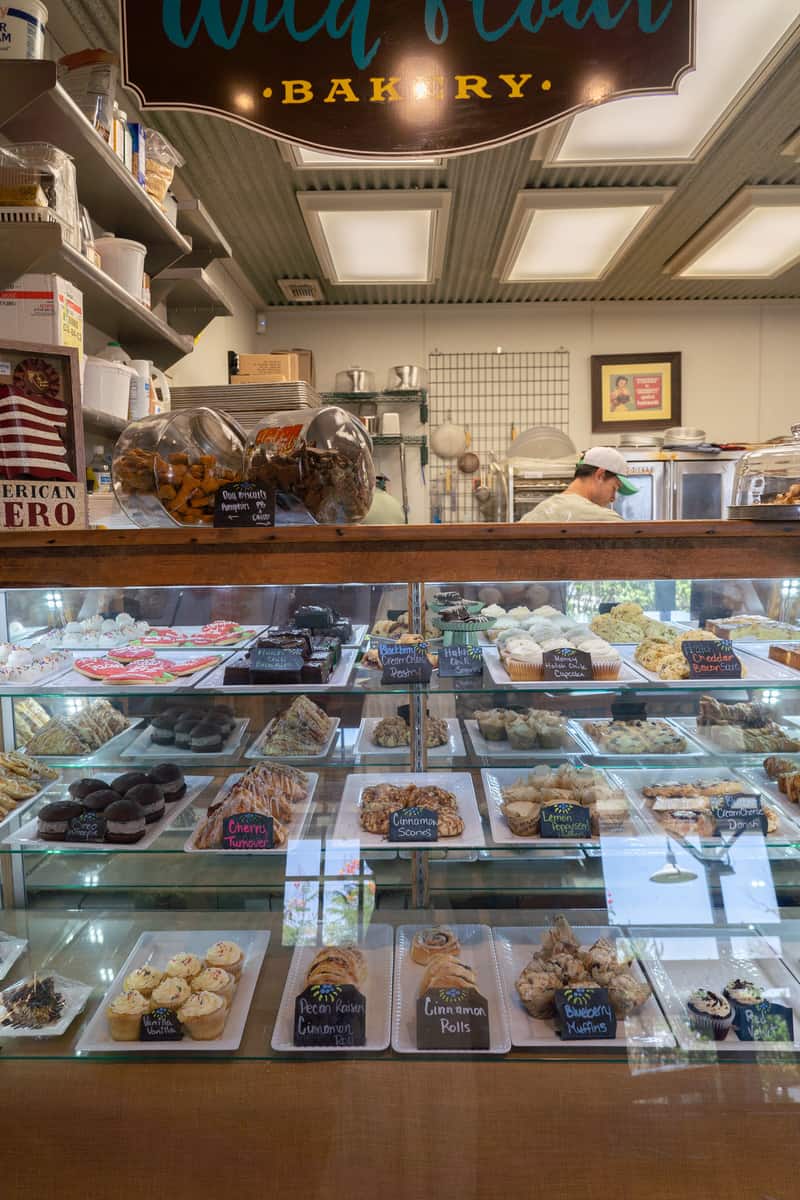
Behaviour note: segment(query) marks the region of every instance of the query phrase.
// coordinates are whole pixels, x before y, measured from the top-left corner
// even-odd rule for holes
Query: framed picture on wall
[[[681,352],[622,355],[599,355],[591,357],[592,407],[592,432],[599,433],[644,430],[657,430],[681,425]]]

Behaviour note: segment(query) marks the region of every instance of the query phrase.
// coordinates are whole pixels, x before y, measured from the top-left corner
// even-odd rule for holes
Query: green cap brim
[[[637,494],[639,490],[627,477],[621,475],[617,475],[619,482],[619,493],[627,496]]]

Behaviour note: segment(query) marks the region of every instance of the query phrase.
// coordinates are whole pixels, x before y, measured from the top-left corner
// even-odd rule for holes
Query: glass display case
[[[800,1035],[800,942],[795,907],[800,878],[800,627],[794,622],[798,580],[788,577],[518,579],[471,577],[388,582],[252,583],[125,586],[126,565],[117,586],[8,587],[0,596],[0,704],[4,751],[0,761],[0,1043],[4,1059],[149,1060],[222,1056],[240,1060],[319,1058],[561,1060],[623,1062],[647,1069],[690,1062],[796,1061]]]

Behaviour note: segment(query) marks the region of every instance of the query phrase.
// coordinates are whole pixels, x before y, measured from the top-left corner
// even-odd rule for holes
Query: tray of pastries
[[[484,847],[485,840],[472,779],[469,774],[456,772],[385,773],[348,775],[343,792],[332,838],[359,842],[363,847],[402,849],[468,847]],[[438,819],[438,840],[425,842],[389,841],[390,814],[411,808],[419,808],[436,812]]]
[[[674,718],[674,723],[705,750],[720,754],[763,754],[800,752],[800,729],[780,724],[775,719],[775,707],[762,702],[744,702],[728,704],[712,696],[704,695],[700,697],[697,718]]]
[[[92,993],[92,986],[55,974],[42,973],[10,985],[0,992],[0,1040],[7,1038],[54,1038],[62,1036],[85,1007]]]
[[[273,717],[252,744],[244,757],[250,759],[258,759],[279,757],[284,761],[322,760],[327,757],[336,739],[341,719],[329,717],[323,709],[306,696],[298,696],[291,704]]]
[[[473,719],[464,721],[475,754],[480,758],[523,760],[530,758],[552,757],[554,752],[568,756],[585,752],[586,746],[571,723],[558,711],[519,706],[515,707],[499,707],[476,710]]]
[[[153,714],[146,726],[121,753],[122,758],[163,758],[166,753],[179,760],[212,755],[226,758],[237,753],[249,724],[249,718],[238,718],[230,706],[206,703],[202,708],[196,700],[193,704],[177,704],[166,707]]]
[[[593,719],[576,719],[571,723],[578,729],[590,752],[598,756],[645,756],[649,758],[700,757],[702,752],[695,742],[686,735],[677,722],[671,719],[658,718],[626,719],[597,718]]]
[[[38,701],[31,697],[15,704],[14,713],[17,741],[24,745],[26,753],[45,759],[88,758],[102,751],[109,754],[120,750],[142,723],[141,719],[128,718],[106,699],[88,700],[82,708],[68,717],[51,717]]]
[[[250,854],[272,854],[285,852],[291,839],[302,837],[310,816],[314,794],[319,778],[317,774],[304,772],[293,766],[263,762],[229,776],[186,840],[184,850],[189,853],[239,854],[239,850],[225,848],[223,840],[226,819],[246,814],[255,814],[273,819],[273,849],[249,850]]]
[[[18,816],[31,807],[38,798],[60,778],[58,771],[21,751],[0,753],[0,828],[14,817]]]
[[[359,728],[354,750],[357,757],[363,761],[395,760],[400,756],[407,756],[411,741],[409,724],[404,717],[397,715],[382,718],[374,717],[362,718]],[[455,718],[440,718],[429,715],[426,724],[427,755],[429,761],[445,761],[455,757],[463,757],[466,753],[459,720]]]

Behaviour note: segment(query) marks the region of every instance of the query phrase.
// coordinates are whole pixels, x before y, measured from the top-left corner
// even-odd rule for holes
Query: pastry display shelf
[[[362,406],[366,404],[415,404],[419,406],[419,416],[420,424],[427,424],[429,416],[428,399],[428,391],[422,390],[404,390],[351,393],[330,392],[322,394],[325,402],[332,404]]]
[[[222,291],[203,268],[182,265],[168,268],[151,281],[151,291],[154,308],[165,303],[170,326],[180,333],[195,337],[216,317],[230,317],[234,313]]]
[[[181,267],[196,268],[206,268],[212,261],[231,258],[233,252],[229,243],[200,200],[195,198],[178,201],[178,210],[177,223],[179,231],[191,241],[191,252],[181,262]]]
[[[147,248],[146,270],[151,274],[157,273],[191,252],[191,241],[173,225],[106,142],[96,131],[67,93],[57,82],[57,65],[50,61],[5,61],[0,76],[0,132],[15,143],[49,141],[75,160],[80,201],[86,205],[94,221],[117,236],[141,241]]]
[[[8,286],[25,273],[32,271],[58,274],[73,283],[83,294],[85,319],[109,337],[122,343],[132,357],[149,359],[165,370],[193,350],[192,338],[177,332],[64,240],[61,225],[52,222],[37,224],[0,226],[0,288]]]

